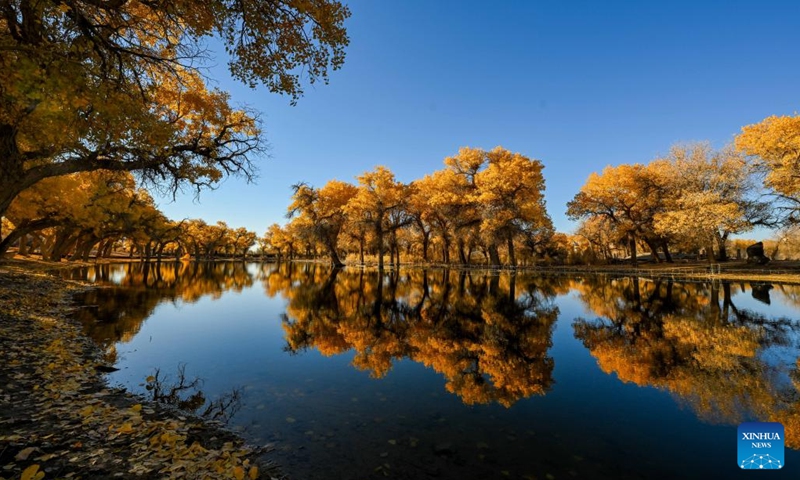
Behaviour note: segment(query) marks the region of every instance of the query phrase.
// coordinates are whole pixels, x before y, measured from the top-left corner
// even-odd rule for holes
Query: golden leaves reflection
[[[790,319],[769,319],[752,311],[737,307],[734,297],[738,291],[751,290],[754,298],[764,302],[763,289],[758,285],[719,283],[678,283],[630,278],[610,280],[600,277],[587,277],[572,284],[585,304],[598,318],[594,320],[577,319],[574,325],[575,335],[590,351],[604,372],[616,374],[620,380],[642,386],[652,386],[669,392],[692,409],[701,420],[714,423],[736,424],[748,420],[774,421],[783,423],[786,430],[786,446],[800,449],[800,386],[797,363],[789,373],[773,356],[763,354],[769,347],[796,346],[800,324]],[[793,290],[799,287],[781,286],[782,291]]]
[[[576,319],[573,324],[574,336],[590,351],[603,372],[616,375],[621,381],[665,390],[692,409],[702,421],[731,424],[754,419],[783,422],[789,448],[800,448],[800,363],[795,356],[800,326],[797,320],[769,318],[739,306],[744,292],[760,302],[769,303],[770,285],[739,283],[693,283],[598,276],[572,277],[534,277],[530,275],[442,269],[375,270],[363,269],[332,270],[324,265],[308,263],[271,264],[249,269],[241,262],[124,266],[123,288],[100,298],[100,291],[88,293],[84,303],[95,306],[77,313],[94,339],[106,347],[133,337],[156,306],[163,300],[193,302],[204,296],[220,297],[228,289],[241,290],[260,280],[266,295],[286,299],[286,311],[282,318],[287,351],[294,354],[312,348],[327,356],[354,351],[353,365],[377,378],[384,377],[398,361],[409,359],[430,368],[445,377],[447,390],[469,404],[497,403],[509,407],[522,398],[546,394],[553,386],[554,359],[548,355],[559,310],[554,297],[573,291],[593,319]],[[792,305],[800,296],[800,286],[778,285],[771,289]],[[109,280],[116,270],[99,266],[98,275]],[[785,347],[782,354],[764,354],[774,347]]]
[[[499,403],[508,407],[522,398],[546,393],[552,386],[553,359],[547,355],[558,310],[553,300],[556,291],[563,288],[564,281],[557,279],[536,279],[494,274],[444,270],[419,270],[379,272],[375,270],[331,270],[314,265],[286,265],[270,272],[265,283],[268,293],[276,294],[275,285],[283,285],[287,288],[279,293],[289,299],[284,324],[289,351],[295,352],[314,347],[327,356],[351,349],[355,351],[354,366],[378,378],[385,376],[397,361],[407,358],[423,364],[444,375],[447,390],[457,395],[467,404]]]

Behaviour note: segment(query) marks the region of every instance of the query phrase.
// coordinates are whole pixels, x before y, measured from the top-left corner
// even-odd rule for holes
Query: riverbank
[[[676,280],[714,280],[766,282],[800,284],[800,261],[773,261],[766,265],[749,264],[742,260],[732,260],[711,265],[704,261],[661,263],[640,262],[635,268],[628,263],[621,263],[602,265],[533,265],[519,266],[514,269],[507,266],[500,266],[424,263],[401,264],[401,268],[429,268],[472,271],[513,271],[545,274],[634,276],[656,278],[670,278]],[[354,265],[347,264],[346,267],[359,268],[376,268],[376,264]],[[330,263],[325,260],[294,260],[298,263],[314,262],[319,263]],[[394,267],[389,264],[385,268],[390,271]]]
[[[91,287],[74,282],[65,281],[43,273],[59,265],[43,262],[1,261],[0,266],[0,366],[0,464],[0,479],[102,478],[137,479],[147,478],[232,479],[272,478],[278,474],[261,457],[265,450],[247,447],[243,440],[220,426],[147,401],[122,390],[110,388],[97,370],[102,364],[102,354],[94,343],[83,335],[80,326],[66,317],[72,308],[71,295]]]

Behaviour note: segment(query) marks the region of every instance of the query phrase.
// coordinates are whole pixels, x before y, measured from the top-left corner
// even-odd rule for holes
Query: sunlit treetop
[[[738,149],[744,153],[758,157],[760,165],[766,173],[765,184],[781,197],[792,202],[795,209],[800,202],[800,116],[771,116],[759,123],[743,127],[742,132],[736,139],[735,144]]]
[[[208,59],[203,37],[217,36],[222,40],[229,55],[229,69],[235,78],[251,86],[263,84],[271,91],[290,95],[294,102],[302,93],[302,81],[328,81],[328,69],[337,69],[343,64],[348,38],[342,22],[351,15],[347,7],[334,0],[211,0],[200,2],[188,0],[67,0],[35,1],[3,0],[0,27],[3,50],[26,56],[36,61],[62,56],[76,62],[89,63],[96,67],[99,80],[147,83],[152,80],[154,71],[196,67]]]

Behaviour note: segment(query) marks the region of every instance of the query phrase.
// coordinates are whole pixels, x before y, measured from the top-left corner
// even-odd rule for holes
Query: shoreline
[[[282,477],[276,467],[262,457],[268,449],[248,446],[242,438],[216,422],[208,421],[140,397],[123,389],[110,387],[98,369],[103,366],[102,353],[97,345],[83,334],[81,326],[67,317],[74,308],[73,295],[96,287],[59,278],[47,273],[61,267],[58,263],[15,261],[0,261],[0,382],[0,479],[23,478],[118,478],[122,479],[163,478],[253,479]],[[69,263],[63,267],[82,266]]]
[[[711,265],[705,261],[662,263],[641,263],[636,267],[624,263],[601,265],[522,265],[517,267],[470,264],[412,263],[401,263],[400,268],[446,269],[460,271],[480,271],[537,273],[549,275],[603,275],[634,276],[650,278],[667,278],[675,280],[713,280],[769,282],[789,284],[800,284],[800,261],[784,260],[773,261],[766,265],[749,264],[742,260],[729,260]],[[181,261],[173,258],[159,261],[151,259],[148,263],[144,260],[117,257],[94,259],[88,261],[50,262],[31,257],[22,257],[16,256],[12,258],[0,258],[0,269],[4,265],[17,266],[22,269],[47,273],[65,269],[114,264],[156,263],[167,264]],[[286,263],[331,265],[327,259],[304,259],[284,260],[280,262],[268,262],[258,259],[218,259],[214,260],[201,259],[197,260],[183,260],[183,262],[216,263]],[[377,263],[368,262],[364,264],[353,263],[345,264],[343,268],[377,269]],[[396,268],[393,264],[386,264],[385,270],[390,271]]]

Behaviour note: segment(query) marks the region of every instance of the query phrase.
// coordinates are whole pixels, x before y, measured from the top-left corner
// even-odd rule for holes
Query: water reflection
[[[380,274],[376,271],[331,271],[316,265],[295,266],[284,265],[269,272],[265,283],[268,295],[280,294],[289,300],[283,322],[289,352],[296,353],[313,347],[326,355],[337,354],[351,349],[355,351],[353,365],[377,378],[384,377],[391,369],[394,361],[407,358],[423,364],[444,375],[447,390],[457,395],[467,404],[483,404],[496,402],[509,407],[520,399],[546,393],[552,386],[553,359],[546,354],[552,345],[552,333],[559,311],[553,300],[557,289],[564,286],[564,280],[494,275],[448,270],[425,270],[393,271]]]
[[[647,413],[653,407],[621,385],[625,383],[662,390],[692,411],[693,432],[701,431],[699,419],[708,424],[735,425],[744,420],[779,421],[785,426],[787,446],[800,450],[800,326],[794,313],[800,302],[800,286],[718,282],[690,283],[634,278],[543,276],[440,269],[387,271],[348,269],[336,271],[316,264],[246,265],[239,263],[178,263],[101,266],[71,273],[76,278],[89,278],[108,286],[85,294],[79,316],[89,333],[99,344],[109,347],[131,341],[160,303],[186,304],[223,297],[225,292],[261,289],[282,313],[278,327],[275,313],[266,320],[254,306],[250,320],[243,314],[225,328],[238,328],[237,345],[254,344],[216,362],[207,359],[217,338],[204,338],[205,352],[190,344],[170,346],[194,366],[206,360],[216,370],[236,357],[238,371],[251,373],[265,385],[251,385],[253,391],[277,392],[276,397],[307,398],[309,409],[331,408],[330,413],[292,437],[296,445],[306,440],[303,434],[342,418],[343,424],[326,425],[325,429],[345,431],[354,415],[377,416],[383,405],[365,407],[349,398],[384,398],[357,381],[346,387],[333,378],[328,385],[309,377],[328,367],[322,361],[294,362],[285,384],[273,379],[293,360],[301,360],[315,350],[328,357],[350,352],[353,367],[377,378],[387,378],[403,361],[424,365],[444,380],[444,388],[467,405],[488,405],[480,412],[493,412],[489,419],[450,410],[465,444],[493,443],[484,438],[465,437],[472,429],[496,440],[496,455],[527,466],[528,453],[522,442],[514,444],[508,431],[525,418],[534,439],[542,430],[564,436],[565,449],[551,452],[565,466],[578,450],[599,460],[600,430],[629,428],[631,436],[642,437],[635,424],[624,428],[603,418],[575,417],[557,403],[574,401],[567,395],[593,395],[586,385],[605,387],[595,400],[619,402]],[[264,421],[265,409],[244,412],[265,425],[265,431],[296,428],[298,415],[285,406],[271,423]],[[396,404],[427,408],[436,419],[448,406],[432,393],[425,399],[403,397],[398,390]],[[423,438],[424,421],[401,420],[391,438]],[[266,353],[256,338],[269,323],[276,331],[275,353]],[[577,303],[585,309],[584,319],[561,312]],[[680,415],[674,411],[651,413],[668,424]],[[341,441],[355,445],[368,437],[362,432]],[[622,421],[628,414],[604,410],[602,415]],[[777,318],[772,312],[782,305],[793,318]],[[703,433],[723,444],[724,435],[708,429]],[[326,405],[338,394],[346,404]],[[558,426],[547,426],[550,416],[559,417]],[[375,440],[376,458],[385,453]],[[324,451],[302,443],[317,456]],[[441,432],[431,429],[432,444]],[[586,446],[577,446],[587,430]],[[658,427],[658,420],[650,419],[650,428]],[[584,354],[586,363],[572,361]],[[148,372],[135,373],[134,378],[143,378]],[[608,453],[619,447],[609,442]],[[383,390],[394,392],[386,382]]]
[[[786,446],[797,449],[800,445],[800,361],[785,375],[785,364],[763,353],[775,347],[796,346],[800,324],[790,319],[771,319],[749,310],[738,308],[732,297],[746,286],[720,282],[676,284],[670,281],[651,281],[634,278],[608,280],[601,277],[590,277],[573,283],[581,299],[598,318],[591,320],[577,319],[574,325],[575,335],[593,355],[604,372],[613,373],[622,381],[666,390],[691,407],[700,419],[712,423],[737,424],[749,419],[782,422],[786,429]],[[757,284],[751,287],[753,298],[769,305],[769,289]]]
[[[114,345],[118,342],[128,342],[138,333],[144,321],[151,316],[156,306],[164,302],[179,303],[193,303],[206,296],[219,299],[225,291],[240,291],[253,285],[255,280],[253,273],[247,269],[245,264],[230,262],[208,263],[201,262],[187,263],[176,262],[172,263],[135,263],[93,266],[64,271],[63,276],[68,279],[88,280],[104,287],[88,291],[77,298],[75,302],[83,307],[72,316],[82,322],[86,334],[107,351],[111,361],[115,360]]]

